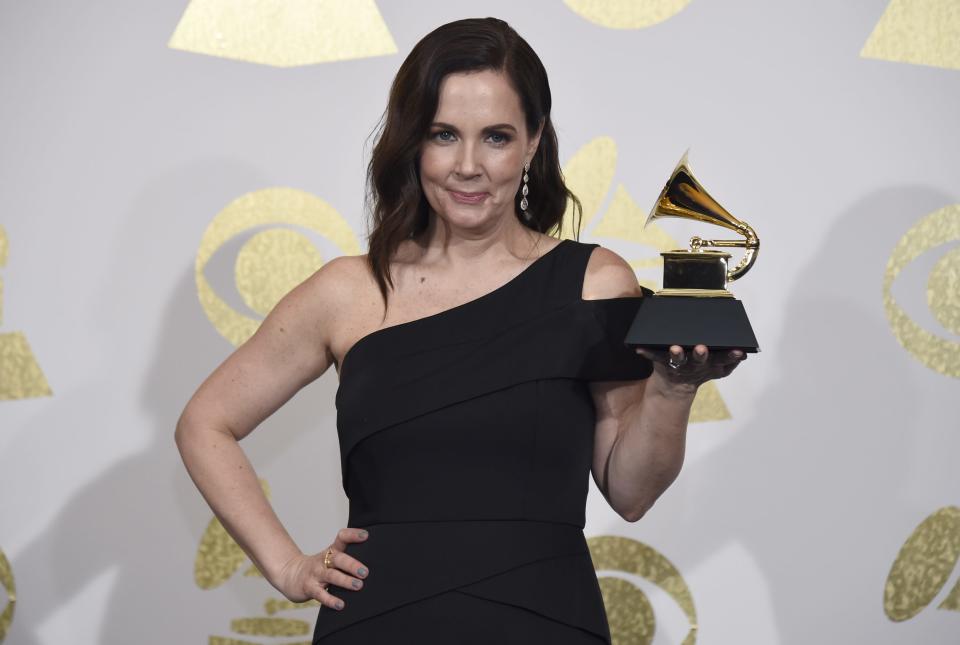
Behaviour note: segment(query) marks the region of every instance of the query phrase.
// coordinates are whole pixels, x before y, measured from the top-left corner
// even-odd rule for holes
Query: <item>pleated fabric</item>
[[[336,400],[343,486],[350,502],[348,525],[369,530],[366,542],[348,545],[346,552],[370,567],[370,575],[359,592],[331,586],[328,591],[345,600],[344,610],[319,609],[313,644],[368,643],[611,643],[599,586],[583,532],[596,418],[587,382],[645,379],[653,366],[622,342],[639,307],[640,296],[585,301],[581,297],[585,269],[594,245],[564,239],[506,284],[474,300],[427,317],[378,330],[360,339],[343,358]]]

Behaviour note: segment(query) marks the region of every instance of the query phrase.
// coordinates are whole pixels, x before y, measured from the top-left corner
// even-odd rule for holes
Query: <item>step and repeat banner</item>
[[[290,645],[309,642],[318,606],[290,603],[272,589],[217,522],[186,474],[173,441],[175,421],[191,393],[291,288],[333,257],[365,253],[364,171],[391,80],[411,46],[436,26],[459,18],[492,15],[508,20],[535,48],[550,74],[564,173],[585,207],[580,240],[602,243],[630,261],[644,285],[658,287],[662,251],[685,247],[690,234],[726,238],[725,230],[672,219],[642,227],[655,198],[685,149],[698,179],[726,209],[758,230],[763,250],[749,275],[731,286],[748,310],[762,349],[729,378],[703,386],[694,408],[684,472],[638,523],[623,522],[592,488],[586,529],[616,644],[960,643],[960,3],[956,0],[766,1],[762,0],[502,1],[216,0],[72,3],[39,0],[0,3],[0,641],[18,645],[65,643],[184,643]],[[335,422],[336,373],[332,370],[302,391],[242,443],[280,517],[303,550],[320,551],[346,522]]]

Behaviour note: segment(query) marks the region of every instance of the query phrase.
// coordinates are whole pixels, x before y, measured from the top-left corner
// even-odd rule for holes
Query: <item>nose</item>
[[[476,147],[472,141],[465,141],[462,145],[458,146],[458,152],[454,172],[459,176],[463,178],[470,178],[478,175],[480,166],[478,159],[476,158],[477,152]]]

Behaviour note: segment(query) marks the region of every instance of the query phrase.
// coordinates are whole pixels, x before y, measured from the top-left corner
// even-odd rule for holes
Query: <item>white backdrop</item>
[[[683,473],[644,519],[626,524],[591,490],[586,529],[606,594],[617,577],[635,591],[606,597],[618,643],[956,643],[960,637],[960,513],[958,389],[960,358],[960,3],[955,0],[768,1],[748,0],[342,2],[219,0],[72,3],[0,2],[0,296],[0,580],[15,604],[0,598],[7,643],[303,643],[317,609],[288,607],[224,536],[183,468],[173,442],[174,422],[193,389],[251,330],[282,291],[326,259],[364,251],[363,171],[391,78],[413,43],[440,23],[488,14],[508,20],[538,51],[550,75],[562,157],[570,183],[588,207],[580,240],[601,242],[634,263],[644,281],[658,274],[643,263],[693,232],[717,234],[676,221],[641,235],[643,217],[685,148],[701,181],[730,211],[754,225],[764,244],[757,265],[733,290],[747,306],[763,351],[699,399]],[[304,551],[326,547],[348,516],[340,479],[331,369],[243,442],[283,521]]]

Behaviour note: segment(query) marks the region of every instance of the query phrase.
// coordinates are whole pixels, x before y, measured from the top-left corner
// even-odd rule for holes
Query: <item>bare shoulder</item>
[[[322,327],[319,333],[333,362],[339,365],[343,357],[356,340],[376,326],[384,311],[383,300],[366,255],[340,256],[328,262],[307,281],[311,283],[310,289],[317,293],[315,300],[320,306],[314,317]]]
[[[262,328],[291,332],[293,336],[322,346],[322,353],[328,353],[334,344],[344,319],[357,295],[365,292],[365,283],[373,282],[365,263],[365,256],[339,256],[326,262],[315,272],[281,299],[264,321]]]
[[[304,283],[309,286],[309,290],[322,299],[324,306],[335,306],[343,303],[348,298],[364,287],[373,283],[373,279],[367,264],[367,255],[355,255],[351,256],[338,256],[328,261]]]
[[[635,296],[642,296],[642,291],[633,268],[618,254],[602,246],[598,246],[592,251],[585,271],[582,296],[585,300]]]

